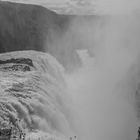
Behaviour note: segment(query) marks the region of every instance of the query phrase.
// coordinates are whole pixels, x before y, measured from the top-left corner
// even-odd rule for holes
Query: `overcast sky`
[[[62,5],[62,6],[67,3],[77,6],[77,7],[82,5],[84,9],[84,3],[87,9],[87,5],[91,6],[90,7],[90,9],[93,5],[93,9],[97,11],[102,11],[103,13],[107,13],[111,14],[116,13],[127,13],[137,9],[140,9],[140,0],[9,0],[10,1],[17,2],[28,3],[39,4],[44,6],[47,7],[48,5],[49,4],[57,6],[57,4]],[[3,1],[7,1],[8,0],[3,0]]]

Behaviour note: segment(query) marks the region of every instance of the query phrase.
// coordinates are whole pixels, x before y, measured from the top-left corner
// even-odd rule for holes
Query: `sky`
[[[61,8],[61,6],[64,10],[64,12],[69,13],[69,11],[75,11],[75,9],[79,9],[74,13],[78,12],[78,10],[83,11],[85,11],[85,13],[94,13],[96,12],[98,14],[122,14],[130,12],[137,9],[140,9],[140,0],[1,0],[4,1],[9,1],[25,3],[29,3],[42,5],[42,6],[50,8],[52,7],[54,8],[55,6],[58,11],[58,7]],[[67,9],[64,9],[65,8]]]
[[[91,0],[0,0],[3,1],[8,1],[22,3],[26,3],[41,5],[54,11],[61,14],[93,14],[94,10],[94,5],[92,4],[94,0],[93,1]]]

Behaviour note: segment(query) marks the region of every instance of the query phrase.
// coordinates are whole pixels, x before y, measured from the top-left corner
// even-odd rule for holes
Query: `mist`
[[[70,74],[66,74],[66,79],[68,87],[68,91],[71,96],[73,100],[74,119],[74,123],[78,134],[81,139],[110,140],[131,140],[137,138],[137,132],[139,123],[139,119],[137,117],[136,94],[137,86],[139,82],[139,55],[140,51],[139,44],[140,44],[139,39],[140,33],[139,20],[137,16],[133,15],[117,16],[110,16],[106,22],[105,21],[102,27],[100,26],[101,22],[97,22],[96,29],[90,24],[90,27],[88,22],[81,26],[81,31],[84,32],[79,34],[79,38],[84,38],[83,43],[87,48],[92,46],[92,49],[94,57],[90,57],[87,51],[80,51],[78,52],[83,62],[83,67]],[[80,30],[80,24],[76,21],[74,25]]]
[[[74,19],[72,23],[66,33],[62,39],[62,43],[59,37],[59,46],[68,46],[73,48],[73,46],[79,45],[80,52],[77,48],[77,52],[83,63],[83,66],[71,73],[65,73],[65,78],[67,85],[67,91],[69,95],[72,100],[73,118],[73,123],[76,133],[80,140],[103,140],[131,140],[137,138],[137,132],[139,124],[139,121],[136,103],[136,91],[138,86],[139,80],[139,74],[140,66],[139,68],[140,50],[140,40],[139,42],[140,31],[139,22],[140,24],[139,16],[138,12],[134,11],[123,14],[111,14],[100,19],[96,21],[94,20],[82,20]],[[70,37],[74,34],[74,40]],[[89,54],[92,53],[92,56]]]
[[[72,51],[74,48],[82,62],[82,66],[70,73],[65,72],[65,76],[64,76],[67,86],[67,91],[71,100],[72,120],[75,132],[80,140],[135,140],[138,135],[137,133],[139,125],[139,117],[138,106],[139,102],[136,93],[140,79],[140,63],[139,65],[140,57],[140,13],[137,5],[137,1],[125,1],[114,2],[106,4],[105,1],[98,2],[102,14],[97,19],[79,18],[74,18],[66,32],[62,35],[57,34],[53,36],[57,41],[53,44],[58,46],[57,50],[64,59],[69,58],[70,52],[62,54],[60,49]]]

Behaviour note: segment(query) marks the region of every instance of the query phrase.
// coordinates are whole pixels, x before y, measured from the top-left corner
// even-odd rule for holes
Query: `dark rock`
[[[11,58],[12,59],[4,60],[0,60],[0,70],[3,71],[21,71],[25,72],[26,71],[30,71],[33,66],[32,60],[28,58],[19,58],[15,59]]]
[[[30,65],[28,66],[33,66],[32,60],[28,58],[20,58],[16,59],[10,58],[12,59],[6,60],[4,61],[0,60],[0,65],[3,64],[12,63],[25,64]]]
[[[7,2],[0,2],[0,52],[18,51],[21,50],[33,50],[44,51],[44,41],[46,40],[50,30],[52,29],[54,30],[58,30],[62,33],[68,25],[69,19],[67,16],[57,15],[56,13],[49,10],[40,6],[34,5],[30,5],[22,4]]]
[[[2,68],[0,68],[1,71],[21,71],[25,72],[26,71],[30,71],[30,67],[29,66],[19,65],[15,65],[11,66],[6,67],[8,66],[6,66]]]

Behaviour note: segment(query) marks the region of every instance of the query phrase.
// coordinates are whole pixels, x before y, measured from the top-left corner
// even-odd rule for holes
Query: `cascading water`
[[[129,0],[115,1],[107,0],[109,1],[99,0],[96,4],[97,11],[102,15],[99,19],[79,18],[74,18],[73,22],[71,22],[68,29],[58,38],[59,34],[52,36],[52,40],[56,37],[58,37],[56,42],[49,45],[53,46],[58,45],[57,49],[65,47],[67,48],[71,47],[70,51],[73,51],[75,46],[80,49],[85,49],[85,51],[77,51],[83,62],[83,66],[70,73],[65,72],[55,59],[49,55],[38,52],[33,52],[29,51],[25,52],[17,52],[0,55],[1,64],[0,67],[0,87],[1,91],[0,106],[0,123],[2,127],[6,127],[10,121],[13,126],[16,118],[21,119],[28,133],[29,133],[28,138],[32,138],[36,139],[39,135],[45,135],[48,139],[52,136],[68,136],[76,134],[80,140],[132,140],[137,138],[137,131],[139,124],[139,74],[140,68],[139,64],[140,56],[140,28],[139,1],[135,0],[133,2]],[[65,59],[69,56],[59,56]],[[70,55],[70,53],[64,53],[65,54]],[[18,127],[23,127],[22,125]]]
[[[25,129],[27,133],[27,138],[34,139],[40,138],[45,139],[49,138],[58,139],[59,137],[64,138],[64,136],[70,136],[72,133],[71,127],[69,123],[70,117],[70,112],[68,108],[67,101],[67,97],[64,86],[64,80],[62,74],[63,69],[52,56],[44,53],[31,51],[23,51],[19,52],[15,52],[2,54],[0,56],[0,87],[1,91],[0,96],[1,94],[0,103],[0,126],[3,130],[3,128],[7,128],[10,123],[13,126],[15,126],[22,130]],[[16,119],[20,119],[22,123],[17,124]],[[42,137],[44,132],[44,138]]]

